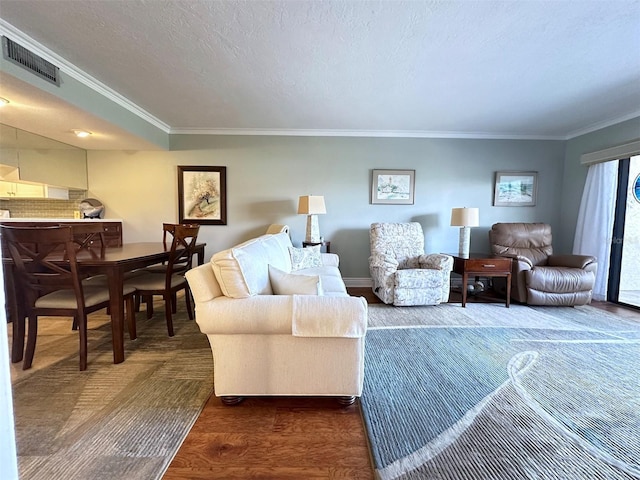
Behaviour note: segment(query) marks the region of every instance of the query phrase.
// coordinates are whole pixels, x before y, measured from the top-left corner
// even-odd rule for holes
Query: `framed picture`
[[[537,177],[537,172],[529,172],[505,171],[503,172],[496,172],[494,200],[494,206],[536,206]]]
[[[372,171],[371,190],[371,204],[414,204],[415,170],[397,170],[375,169]]]
[[[178,166],[178,184],[179,218],[180,223],[195,223],[207,225],[226,225],[227,218],[226,191],[226,167],[196,166]]]

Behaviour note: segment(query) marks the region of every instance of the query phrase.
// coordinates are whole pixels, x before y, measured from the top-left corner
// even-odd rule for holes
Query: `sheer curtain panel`
[[[618,161],[608,161],[590,165],[587,176],[581,202],[574,241],[573,254],[580,254],[597,256],[598,267],[592,299],[602,301],[606,300],[613,228],[618,169]]]

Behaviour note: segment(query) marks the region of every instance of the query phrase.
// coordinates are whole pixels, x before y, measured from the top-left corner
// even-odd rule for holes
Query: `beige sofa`
[[[195,301],[196,320],[202,332],[208,336],[213,353],[215,394],[228,404],[236,403],[246,396],[337,396],[342,403],[349,404],[362,392],[364,369],[364,343],[367,325],[367,305],[365,299],[348,295],[338,267],[338,255],[321,253],[318,249],[295,249],[287,233],[263,235],[213,255],[210,262],[190,270],[186,275]]]

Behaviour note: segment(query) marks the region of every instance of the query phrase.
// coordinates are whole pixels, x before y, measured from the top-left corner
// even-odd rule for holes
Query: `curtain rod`
[[[625,158],[640,154],[640,139],[629,143],[609,148],[602,150],[581,155],[580,162],[582,164],[591,164],[598,163]]]

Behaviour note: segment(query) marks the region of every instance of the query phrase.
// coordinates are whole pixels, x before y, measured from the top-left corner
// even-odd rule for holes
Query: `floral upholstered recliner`
[[[434,305],[448,301],[450,289],[450,275],[453,265],[453,259],[450,255],[424,253],[424,237],[421,225],[415,221],[408,223],[372,223],[370,229],[370,241],[371,255],[369,259],[370,272],[373,280],[373,291],[384,303],[399,306],[422,305]]]

